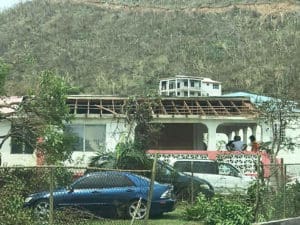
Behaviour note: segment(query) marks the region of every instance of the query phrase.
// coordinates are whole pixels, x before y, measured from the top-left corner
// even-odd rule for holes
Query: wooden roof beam
[[[206,115],[204,111],[199,103],[199,101],[196,101],[196,104],[198,108],[201,112],[201,114]]]
[[[239,106],[237,106],[232,102],[234,101],[230,101],[231,105],[237,110],[237,112],[241,114],[241,112],[238,107]]]
[[[171,101],[172,103],[173,108],[177,114],[180,114],[179,110],[177,108],[175,103],[173,102],[175,101]]]
[[[159,100],[159,104],[161,109],[166,116],[168,114],[161,100]]]
[[[219,103],[222,108],[224,109],[225,113],[225,114],[230,115],[229,111],[227,109],[219,99],[218,101]]]
[[[190,109],[190,108],[186,102],[185,100],[184,102],[184,109],[185,107],[191,116],[192,114],[192,113]]]
[[[102,105],[96,105],[101,111],[104,110],[109,112],[113,114],[113,115],[117,115],[119,114],[114,111],[110,109],[105,107]]]
[[[207,103],[208,105],[215,115],[219,115],[218,112],[217,112],[209,101],[207,101]]]

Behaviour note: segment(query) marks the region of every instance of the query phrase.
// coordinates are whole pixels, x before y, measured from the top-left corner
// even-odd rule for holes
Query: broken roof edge
[[[106,95],[69,95],[68,94],[67,99],[72,100],[70,99],[89,100],[96,100],[100,99],[105,100],[125,100],[133,98],[138,100],[149,99],[160,100],[158,99],[165,100],[186,100],[184,101],[193,100],[227,100],[225,99],[232,100],[242,100],[251,101],[250,97],[244,96],[236,96],[238,97],[232,96],[208,96],[188,97],[173,97],[159,96],[155,97],[139,96],[129,96],[131,97],[120,96],[110,95],[112,96]]]
[[[2,114],[6,116],[8,116],[14,113],[18,107],[19,104],[24,100],[24,96],[0,96],[0,114]]]

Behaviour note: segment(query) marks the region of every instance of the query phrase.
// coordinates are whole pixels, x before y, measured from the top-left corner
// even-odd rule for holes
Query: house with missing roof
[[[240,135],[245,143],[248,143],[248,137],[252,134],[256,135],[259,141],[270,141],[272,136],[271,131],[265,123],[261,123],[258,119],[259,114],[257,109],[249,96],[226,96],[211,94],[211,96],[201,96],[197,97],[181,96],[170,96],[166,95],[156,99],[151,99],[151,101],[155,101],[151,108],[153,118],[152,123],[159,123],[163,125],[159,140],[156,146],[152,146],[151,150],[159,151],[161,153],[159,157],[164,160],[175,155],[182,157],[203,158],[217,157],[216,153],[225,152],[225,143],[235,135]],[[86,166],[91,156],[95,155],[98,150],[103,149],[114,151],[116,145],[124,136],[128,134],[130,128],[126,124],[124,120],[124,112],[123,108],[129,98],[110,96],[84,95],[73,95],[67,97],[67,103],[70,108],[70,112],[74,115],[74,119],[70,125],[70,128],[78,137],[79,142],[74,145],[74,151],[72,155],[72,161],[67,165]],[[18,148],[14,143],[14,140],[8,139],[3,146],[1,150],[2,156],[2,166],[21,165],[31,166],[38,164],[38,158],[33,149],[29,149],[24,146]],[[251,159],[251,164],[248,170],[254,170],[253,161],[257,159],[257,155],[252,155],[248,148],[247,152],[241,156],[230,158],[231,162],[236,165],[247,162]],[[10,122],[3,120],[0,123],[0,136],[10,129]],[[195,82],[190,76],[186,87],[192,87],[191,82]],[[138,102],[150,101],[150,99],[140,98]],[[17,99],[22,102],[22,97]]]

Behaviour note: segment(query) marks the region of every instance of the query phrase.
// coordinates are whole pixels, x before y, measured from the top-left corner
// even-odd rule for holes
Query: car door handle
[[[133,192],[133,189],[128,189],[125,191],[129,192]]]

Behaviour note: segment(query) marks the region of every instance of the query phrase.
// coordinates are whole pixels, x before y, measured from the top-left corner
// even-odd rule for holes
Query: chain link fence
[[[90,224],[91,221],[107,221],[116,219],[114,218],[125,219],[123,224],[134,224],[138,219],[140,224],[146,224],[150,215],[160,214],[173,210],[175,206],[175,199],[172,195],[173,190],[170,185],[156,188],[154,182],[154,175],[151,170],[134,170],[129,171],[119,170],[111,170],[95,168],[91,168],[44,166],[46,167],[0,167],[0,225],[19,225],[64,224]],[[156,199],[165,200],[164,204],[160,204]]]
[[[248,190],[248,194],[250,201],[253,204],[256,221],[267,221],[287,218],[296,217],[300,215],[300,186],[298,176],[300,173],[300,164],[291,164],[275,163],[273,164],[267,164],[269,165],[262,164],[257,167],[257,176],[256,183]],[[266,169],[268,172],[266,177]]]
[[[210,187],[204,179],[198,176],[193,172],[188,175],[174,171],[166,165],[154,163],[153,170],[134,170],[128,171],[91,168],[49,166],[41,167],[0,167],[0,225],[21,225],[62,224],[66,225],[73,224],[101,224],[114,224],[116,218],[124,220],[124,224],[147,224],[149,216],[152,212],[157,215],[174,210],[175,205],[175,199],[170,190],[159,192],[155,191],[155,180],[161,183],[169,183],[173,185],[173,191],[176,195],[177,202],[183,201],[191,205],[200,193],[211,197]],[[254,209],[255,221],[265,221],[300,216],[300,164],[262,164],[257,166],[257,176],[244,194],[232,191],[230,195],[245,201]],[[153,199],[158,198],[165,194],[165,203],[156,205]],[[265,176],[265,170],[269,171],[269,177]],[[133,187],[142,187],[138,191]],[[226,167],[222,172],[227,173]],[[231,173],[224,176],[232,176]]]

